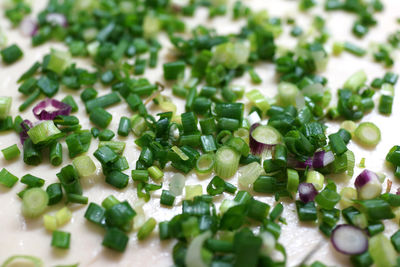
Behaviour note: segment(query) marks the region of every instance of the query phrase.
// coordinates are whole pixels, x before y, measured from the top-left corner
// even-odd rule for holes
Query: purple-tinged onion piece
[[[40,102],[33,108],[33,112],[36,118],[40,120],[53,120],[56,116],[63,115],[69,115],[71,111],[71,106],[57,100],[48,98]]]
[[[348,255],[354,255],[364,253],[368,248],[368,238],[365,232],[361,229],[355,226],[346,224],[338,225],[332,232],[331,237],[331,242],[334,248],[339,252]]]
[[[354,183],[356,188],[358,192],[358,196],[362,199],[373,199],[377,197],[381,194],[382,189],[382,185],[376,173],[366,169],[358,175]]]
[[[294,158],[289,158],[288,161],[288,166],[295,169],[302,170],[307,168],[316,169],[325,167],[331,163],[335,160],[334,154],[330,151],[318,151],[312,156],[314,157],[310,157],[304,162],[300,161]]]
[[[274,128],[270,126],[262,125],[255,123],[250,127],[249,138],[249,145],[252,153],[256,155],[262,154],[265,150],[270,149],[281,142],[282,138],[281,134]]]
[[[317,191],[312,183],[300,183],[298,189],[300,199],[302,202],[307,203],[311,201],[314,201],[315,197],[318,195],[318,191]]]
[[[334,155],[331,150],[327,152],[325,151],[319,151],[314,154],[312,161],[313,168],[322,168],[333,162],[335,159]]]
[[[28,120],[24,120],[20,125],[22,129],[23,130],[19,133],[21,144],[23,145],[26,139],[29,137],[27,133],[29,129],[33,127],[33,126],[32,122]]]
[[[23,35],[26,36],[32,37],[33,36],[37,33],[38,29],[38,25],[37,21],[30,17],[26,17],[21,23],[20,25],[20,29]]]
[[[64,15],[60,13],[50,13],[46,15],[46,21],[54,26],[59,26],[64,27],[64,28],[68,26],[67,20],[65,16],[66,15]]]

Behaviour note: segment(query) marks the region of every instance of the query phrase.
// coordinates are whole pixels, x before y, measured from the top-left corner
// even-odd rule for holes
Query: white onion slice
[[[364,253],[368,248],[368,238],[364,231],[357,227],[351,225],[343,224],[338,226],[332,231],[331,240],[332,244],[337,251],[349,255],[354,255]]]
[[[185,265],[188,267],[207,267],[207,264],[205,264],[202,258],[201,252],[203,245],[203,244],[206,240],[212,236],[212,233],[209,231],[207,231],[195,237],[188,247],[185,259]]]

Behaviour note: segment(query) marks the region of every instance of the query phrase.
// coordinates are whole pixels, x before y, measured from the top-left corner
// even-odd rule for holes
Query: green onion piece
[[[358,267],[367,266],[371,266],[373,263],[373,261],[371,257],[369,252],[367,251],[362,254],[350,256],[350,260],[354,267],[355,266],[360,266]]]
[[[29,174],[25,174],[21,179],[21,183],[25,184],[30,188],[36,187],[40,187],[44,185],[45,181],[45,180],[34,176]]]
[[[374,123],[370,122],[364,122],[359,124],[354,133],[355,136],[357,141],[361,144],[367,146],[375,146],[380,142],[381,138],[381,133],[379,129]]]
[[[358,199],[357,198],[357,191],[355,188],[349,187],[344,187],[340,192],[341,197],[340,202],[340,206],[341,204],[342,208],[346,208],[351,206],[354,204],[354,200]]]
[[[262,95],[260,91],[256,89],[253,89],[245,94],[246,98],[248,98],[251,103],[262,111],[262,113],[265,113],[270,107],[270,105],[267,99],[264,95]]]
[[[201,174],[205,174],[209,173],[213,170],[215,163],[215,159],[214,154],[210,153],[205,153],[207,154],[203,154],[197,159],[195,167],[197,173]]]
[[[369,220],[375,221],[385,219],[390,219],[394,218],[394,215],[390,206],[388,202],[382,199],[372,199],[370,200],[357,201],[360,204],[362,209],[367,216]]]
[[[24,193],[22,203],[22,212],[24,216],[31,218],[37,217],[39,216],[46,210],[49,200],[48,194],[43,190],[39,188],[35,187],[37,188],[33,188],[29,189]]]
[[[356,45],[349,42],[345,42],[344,45],[344,50],[356,56],[361,57],[365,55],[367,51],[362,48],[357,46]]]
[[[56,223],[57,221],[57,226],[62,226],[69,222],[72,217],[72,213],[71,210],[66,207],[64,207],[55,213]]]
[[[5,159],[7,160],[11,160],[16,158],[20,155],[20,151],[17,145],[15,144],[13,145],[1,150]]]
[[[27,139],[26,139],[23,145],[23,158],[24,162],[28,165],[35,165],[33,166],[39,165],[42,161],[42,154],[40,150],[36,147],[34,145],[31,139],[29,138]]]
[[[52,237],[51,246],[62,249],[69,249],[70,244],[70,240],[71,234],[67,232],[59,231],[55,230],[57,231],[54,231]]]
[[[27,133],[34,144],[45,144],[50,141],[55,140],[64,135],[55,125],[53,121],[49,120],[45,121],[44,121],[37,125],[31,128]]]
[[[186,186],[185,187],[185,199],[192,199],[197,196],[201,196],[203,194],[203,190],[201,185],[188,185]]]
[[[299,175],[297,171],[293,169],[287,169],[287,190],[292,193],[293,193],[297,192],[299,184]]]
[[[4,168],[0,171],[0,184],[1,184],[6,187],[9,188],[13,187],[14,185],[18,180],[18,178],[9,172]]]
[[[224,180],[217,176],[215,176],[210,182],[207,187],[207,193],[212,196],[219,195],[217,194],[221,194],[225,191],[226,187],[226,183]]]
[[[270,220],[274,221],[278,219],[281,215],[283,212],[284,207],[283,206],[281,203],[278,203],[271,212],[269,216]]]
[[[75,194],[82,195],[82,188],[80,182],[78,173],[72,165],[68,165],[64,167],[63,167],[60,172],[56,174],[56,175],[60,181],[62,186],[67,194]]]
[[[259,176],[264,173],[264,170],[262,166],[257,162],[253,162],[240,168],[238,174],[239,178],[238,179],[239,184],[244,188],[248,188],[252,186]]]
[[[135,115],[135,116],[131,118],[131,128],[134,135],[138,137],[142,135],[142,133],[146,130],[147,126],[145,118],[142,117],[138,115]]]
[[[62,162],[63,161],[62,146],[60,143],[56,142],[55,142],[51,144],[49,148],[49,155],[50,161],[53,166],[59,166]]]
[[[107,183],[115,187],[120,189],[125,188],[128,184],[129,180],[129,176],[119,171],[112,171],[106,175],[106,180],[105,178],[106,183]]]
[[[23,255],[17,255],[7,258],[1,266],[3,267],[22,266],[29,265],[27,266],[36,267],[44,267],[44,265],[41,259],[38,258],[33,256]]]
[[[227,146],[221,146],[217,151],[215,155],[215,163],[214,167],[216,174],[220,177],[224,179],[229,178],[235,174],[238,168],[240,157],[238,153],[233,149]]]
[[[109,210],[110,209],[115,205],[120,203],[121,202],[112,195],[109,196],[103,200],[102,205],[106,210]]]
[[[88,203],[88,197],[83,196],[80,194],[71,193],[67,193],[67,204],[68,202],[73,203],[84,204],[84,205]]]
[[[89,118],[92,123],[101,128],[107,128],[107,127],[110,123],[112,119],[112,115],[108,112],[102,108],[98,107],[95,107],[91,112]]]
[[[139,240],[143,240],[147,238],[152,232],[154,230],[157,223],[155,219],[153,218],[149,218],[142,226],[139,230],[137,235]]]
[[[357,92],[359,88],[360,88],[364,85],[367,80],[367,76],[365,72],[362,70],[360,70],[349,77],[345,83],[344,82],[343,88],[348,89],[349,89],[354,92]]]
[[[118,135],[123,136],[128,136],[129,133],[131,129],[131,123],[129,118],[125,117],[121,117],[119,124],[118,131]]]
[[[332,210],[339,201],[340,201],[341,197],[337,192],[328,188],[326,188],[318,194],[315,198],[315,202],[322,208],[328,210]]]
[[[152,166],[147,169],[150,176],[154,181],[157,181],[161,179],[164,175],[164,173],[156,166]]]
[[[329,144],[333,152],[338,155],[341,155],[347,151],[347,148],[345,143],[339,133],[335,133],[328,136],[329,140]]]
[[[122,155],[124,151],[126,143],[122,141],[102,141],[100,142],[99,143],[99,148],[106,146],[110,148],[116,153],[119,155]]]
[[[372,237],[369,241],[369,248],[368,250],[375,265],[375,266],[379,267],[392,266],[396,265],[397,253],[393,246],[389,240],[385,235],[381,233]]]
[[[38,89],[36,89],[33,93],[29,95],[27,99],[19,106],[19,111],[21,112],[25,110],[27,108],[41,95],[41,91]]]
[[[104,226],[105,222],[105,209],[102,207],[94,203],[90,203],[85,213],[84,217],[89,221],[98,225],[103,226]]]
[[[49,200],[48,205],[52,205],[56,204],[60,202],[63,196],[61,185],[60,183],[53,183],[47,187],[46,191],[48,195]]]
[[[108,129],[106,129],[102,130],[99,134],[98,137],[100,141],[110,141],[115,135],[116,134],[112,131]]]
[[[391,237],[391,242],[394,247],[398,253],[400,250],[400,230],[398,230],[398,231],[394,233]]]
[[[1,96],[0,99],[0,120],[2,120],[6,119],[9,114],[11,107],[12,102],[12,98],[11,97]]]
[[[299,218],[300,221],[313,221],[317,219],[317,211],[315,205],[313,201],[306,203],[306,204],[300,201],[296,201],[296,205],[297,211]]]
[[[69,52],[67,51],[62,51],[54,49],[51,49],[50,57],[46,67],[47,70],[50,70],[60,75],[64,72],[64,71],[71,63],[71,56]]]
[[[257,200],[253,199],[252,198],[249,202],[249,207],[248,214],[247,216],[251,218],[259,221],[263,221],[267,216],[270,209],[270,206],[267,204]]]
[[[181,61],[174,61],[176,62],[172,62],[166,63],[163,65],[164,75],[165,80],[174,80],[178,78],[180,74],[184,72],[185,68],[185,62]]]
[[[174,200],[175,202],[175,197],[170,191],[166,190],[162,190],[162,192],[160,200],[160,204],[168,206],[173,206]]]
[[[12,45],[1,50],[0,53],[2,57],[3,62],[7,64],[11,64],[15,62],[20,59],[23,55],[23,53],[21,49],[15,44]]]
[[[67,96],[63,98],[61,102],[62,102],[70,106],[71,106],[71,113],[76,112],[79,110],[78,104],[76,103],[74,99],[71,95],[67,95]]]
[[[85,155],[81,156],[80,156],[73,159],[72,163],[79,175],[79,177],[86,177],[92,175],[96,172],[96,166],[93,161],[89,156]]]
[[[143,182],[147,182],[149,178],[149,172],[146,170],[132,170],[131,173],[132,179],[135,181]]]
[[[99,161],[102,165],[106,165],[104,164],[115,162],[118,158],[118,156],[116,152],[108,146],[100,146],[94,153],[94,155]]]
[[[90,114],[97,108],[105,108],[118,103],[122,100],[121,99],[118,94],[119,93],[114,92],[109,94],[89,100],[85,102],[86,111]]]
[[[94,88],[88,88],[84,89],[80,95],[80,97],[83,102],[87,102],[88,101],[96,98],[98,93]]]
[[[53,231],[57,230],[58,227],[56,217],[51,215],[46,214],[44,215],[43,216],[43,223],[46,230]]]
[[[322,189],[324,184],[324,175],[323,175],[317,171],[313,170],[308,172],[307,173],[306,178],[306,182],[308,183],[312,183],[314,186],[318,191]]]
[[[24,82],[18,89],[19,92],[23,94],[28,96],[29,95],[36,89],[37,81],[37,79],[31,77],[24,81]]]

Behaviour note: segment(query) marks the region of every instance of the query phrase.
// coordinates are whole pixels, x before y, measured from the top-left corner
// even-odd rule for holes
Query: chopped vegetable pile
[[[395,64],[392,51],[400,48],[400,32],[390,33],[386,40],[368,49],[351,42],[332,40],[325,18],[310,12],[320,5],[327,12],[340,10],[355,14],[356,19],[350,32],[362,39],[379,21],[375,18],[385,9],[380,0],[367,1],[353,0],[299,0],[299,10],[314,17],[309,30],[292,17],[276,18],[261,10],[252,10],[244,1],[204,0],[196,1],[152,0],[143,1],[107,0],[52,0],[32,19],[29,1],[11,0],[5,5],[4,14],[13,27],[20,26],[34,48],[53,41],[65,44],[64,49],[54,48],[28,68],[17,81],[22,100],[17,112],[12,112],[13,97],[0,96],[0,131],[10,135],[18,135],[21,143],[5,145],[1,151],[6,161],[22,161],[33,172],[38,165],[50,165],[57,169],[57,182],[50,183],[44,172],[38,177],[28,173],[19,178],[6,165],[0,172],[0,187],[12,188],[20,182],[26,186],[17,194],[21,203],[21,213],[25,218],[42,220],[45,229],[52,234],[49,244],[55,249],[67,250],[84,237],[60,229],[76,216],[75,206],[83,207],[85,219],[99,231],[86,234],[102,234],[101,245],[116,253],[133,253],[127,244],[134,235],[139,242],[158,235],[159,239],[174,244],[170,254],[175,266],[199,267],[206,266],[286,266],[290,253],[278,240],[286,224],[284,209],[292,208],[301,222],[318,229],[339,253],[348,255],[353,266],[394,266],[400,262],[400,229],[388,238],[384,221],[393,220],[399,223],[400,192],[391,193],[392,177],[400,178],[400,146],[394,145],[385,158],[393,172],[387,175],[365,167],[365,158],[360,164],[362,172],[355,171],[357,155],[349,149],[352,142],[367,149],[373,149],[381,143],[382,133],[377,125],[364,119],[371,111],[377,110],[379,116],[388,116],[392,113],[398,74],[389,69],[382,77],[368,77],[364,70],[354,70],[339,88],[329,89],[329,79],[324,75],[331,56],[339,57],[344,51],[360,58],[369,53],[375,62],[389,68]],[[209,18],[228,15],[244,24],[233,33],[222,34],[204,25],[188,26],[187,20],[206,9]],[[84,180],[98,176],[115,192],[98,204],[85,194]],[[5,69],[29,55],[16,44],[6,45],[7,39],[0,28],[0,55]],[[263,63],[275,67],[277,95],[272,98],[262,86],[264,76],[258,72]],[[45,266],[38,257],[8,254],[3,267],[25,260],[36,266]],[[170,219],[161,221],[143,208],[146,202],[155,203],[158,208],[171,213]],[[297,45],[292,49],[280,45],[279,38],[287,27]],[[307,262],[312,253],[297,261],[300,266],[325,267],[321,261]],[[236,85],[236,79],[248,75],[252,86]],[[152,77],[155,69],[161,69],[163,76],[156,82]],[[128,156],[133,145],[140,151],[135,157]],[[196,183],[186,184],[187,177],[196,174]],[[122,114],[111,111],[114,106],[124,106]],[[82,57],[93,67],[80,67]],[[343,187],[336,177],[346,178],[347,186]],[[24,117],[30,109],[35,120]],[[341,127],[328,127],[333,120]],[[85,111],[86,116],[77,116],[78,110]],[[185,101],[182,108],[174,99]],[[206,180],[208,184],[204,189],[200,180]],[[116,120],[119,124],[115,130],[111,126]],[[349,182],[354,177],[354,185]]]

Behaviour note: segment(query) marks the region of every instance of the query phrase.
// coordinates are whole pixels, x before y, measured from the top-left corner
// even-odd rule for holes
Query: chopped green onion
[[[367,78],[366,73],[362,70],[360,70],[349,77],[343,86],[345,89],[349,89],[354,92],[357,92],[359,88],[360,88],[364,85],[367,80]]]
[[[129,133],[131,129],[131,123],[129,118],[125,117],[121,117],[119,124],[118,131],[118,135],[123,136],[128,136]]]
[[[175,197],[170,191],[166,190],[162,190],[162,192],[160,200],[160,204],[168,206],[173,206],[174,200],[175,202]]]
[[[47,214],[43,215],[43,223],[45,228],[50,231],[54,231],[58,228],[57,221],[55,217],[55,216],[50,215]]]
[[[49,120],[45,121],[44,121],[37,125],[33,127],[27,132],[29,136],[33,143],[34,144],[45,144],[50,141],[54,140],[62,136],[64,136],[63,135],[60,130],[56,127],[53,121]]]
[[[110,123],[112,119],[112,115],[108,112],[102,108],[99,107],[95,107],[91,112],[89,117],[90,121],[101,128],[107,128],[107,127]]]
[[[270,107],[270,105],[267,99],[264,95],[262,95],[260,91],[256,89],[253,89],[245,94],[245,95],[253,105],[254,105],[262,111],[262,113],[265,113]]]
[[[379,267],[392,266],[396,265],[397,253],[393,246],[387,237],[383,234],[379,234],[374,236],[369,240],[369,248],[368,250],[375,265],[375,266]]]
[[[22,266],[29,265],[27,266],[36,267],[43,267],[44,265],[41,259],[38,258],[33,256],[23,255],[16,255],[8,258],[2,263],[2,267]]]
[[[124,232],[116,228],[107,228],[106,233],[102,242],[102,245],[111,249],[119,252],[123,252],[125,249],[127,245],[129,238]]]
[[[43,190],[39,188],[35,187],[37,188],[33,188],[29,189],[24,193],[22,203],[22,212],[24,216],[31,218],[37,217],[39,216],[46,210],[49,200],[48,194]]]
[[[217,175],[224,179],[229,178],[235,174],[238,168],[240,157],[238,153],[233,149],[227,146],[221,146],[217,151],[215,155],[215,163],[214,168]]]
[[[164,175],[164,173],[156,166],[152,166],[147,169],[150,176],[154,181],[157,181],[161,179]]]
[[[15,62],[20,59],[23,55],[23,53],[21,49],[15,44],[1,50],[0,53],[2,57],[4,63],[9,64],[11,64]]]
[[[29,174],[25,174],[21,179],[21,183],[25,184],[30,188],[36,187],[40,187],[44,185],[45,181],[45,180],[34,176]]]
[[[210,153],[205,153],[207,154],[203,154],[197,159],[195,167],[196,168],[196,172],[200,174],[205,174],[209,173],[213,170],[215,162],[215,159],[214,154]]]
[[[0,171],[0,184],[1,184],[6,187],[9,188],[13,187],[14,185],[18,180],[18,178],[9,172],[4,168]]]
[[[55,230],[57,231],[54,231],[52,237],[51,246],[62,249],[69,249],[70,244],[70,240],[71,234],[67,232],[59,231]]]
[[[62,51],[54,49],[51,49],[50,57],[45,69],[53,71],[58,74],[61,75],[64,71],[71,63],[71,56],[69,52],[67,51]]]
[[[143,240],[145,239],[151,234],[155,227],[157,223],[155,219],[153,218],[149,218],[142,226],[139,230],[137,235],[139,240]]]
[[[63,208],[56,212],[55,216],[57,224],[58,227],[64,225],[69,222],[72,217],[72,212],[66,207]]]
[[[306,181],[308,183],[312,183],[314,186],[318,191],[322,189],[324,184],[324,175],[323,175],[317,171],[313,170],[307,172]]]
[[[189,186],[185,186],[185,199],[192,199],[197,196],[201,196],[203,194],[203,190],[201,185],[187,185]]]
[[[48,205],[52,205],[56,204],[60,202],[63,196],[61,185],[60,183],[53,183],[47,187],[46,191],[48,195],[49,200]]]
[[[116,134],[112,131],[108,129],[106,129],[102,130],[99,134],[98,137],[100,141],[110,141],[115,135]]]
[[[299,184],[299,175],[297,171],[293,169],[287,169],[287,190],[292,193],[293,193],[297,192]]]
[[[381,133],[379,129],[374,123],[368,122],[364,122],[359,124],[354,133],[356,138],[362,145],[371,146],[376,146],[380,141],[381,137]]]
[[[50,161],[53,166],[59,166],[62,162],[63,161],[62,146],[60,143],[56,142],[55,142],[51,144],[49,148],[49,155]]]
[[[81,156],[80,156],[73,159],[72,163],[75,168],[77,171],[80,177],[86,177],[92,175],[96,172],[96,166],[93,161],[89,156],[85,155]]]
[[[11,107],[12,102],[12,98],[10,97],[1,96],[0,99],[0,120],[2,120],[6,119],[9,114]]]
[[[164,74],[164,78],[167,80],[174,80],[178,78],[180,74],[184,72],[185,68],[185,62],[181,61],[177,61],[173,62],[165,63],[163,66]]]
[[[20,151],[17,145],[15,144],[13,145],[1,150],[5,159],[7,160],[11,160],[16,158],[20,155]]]

